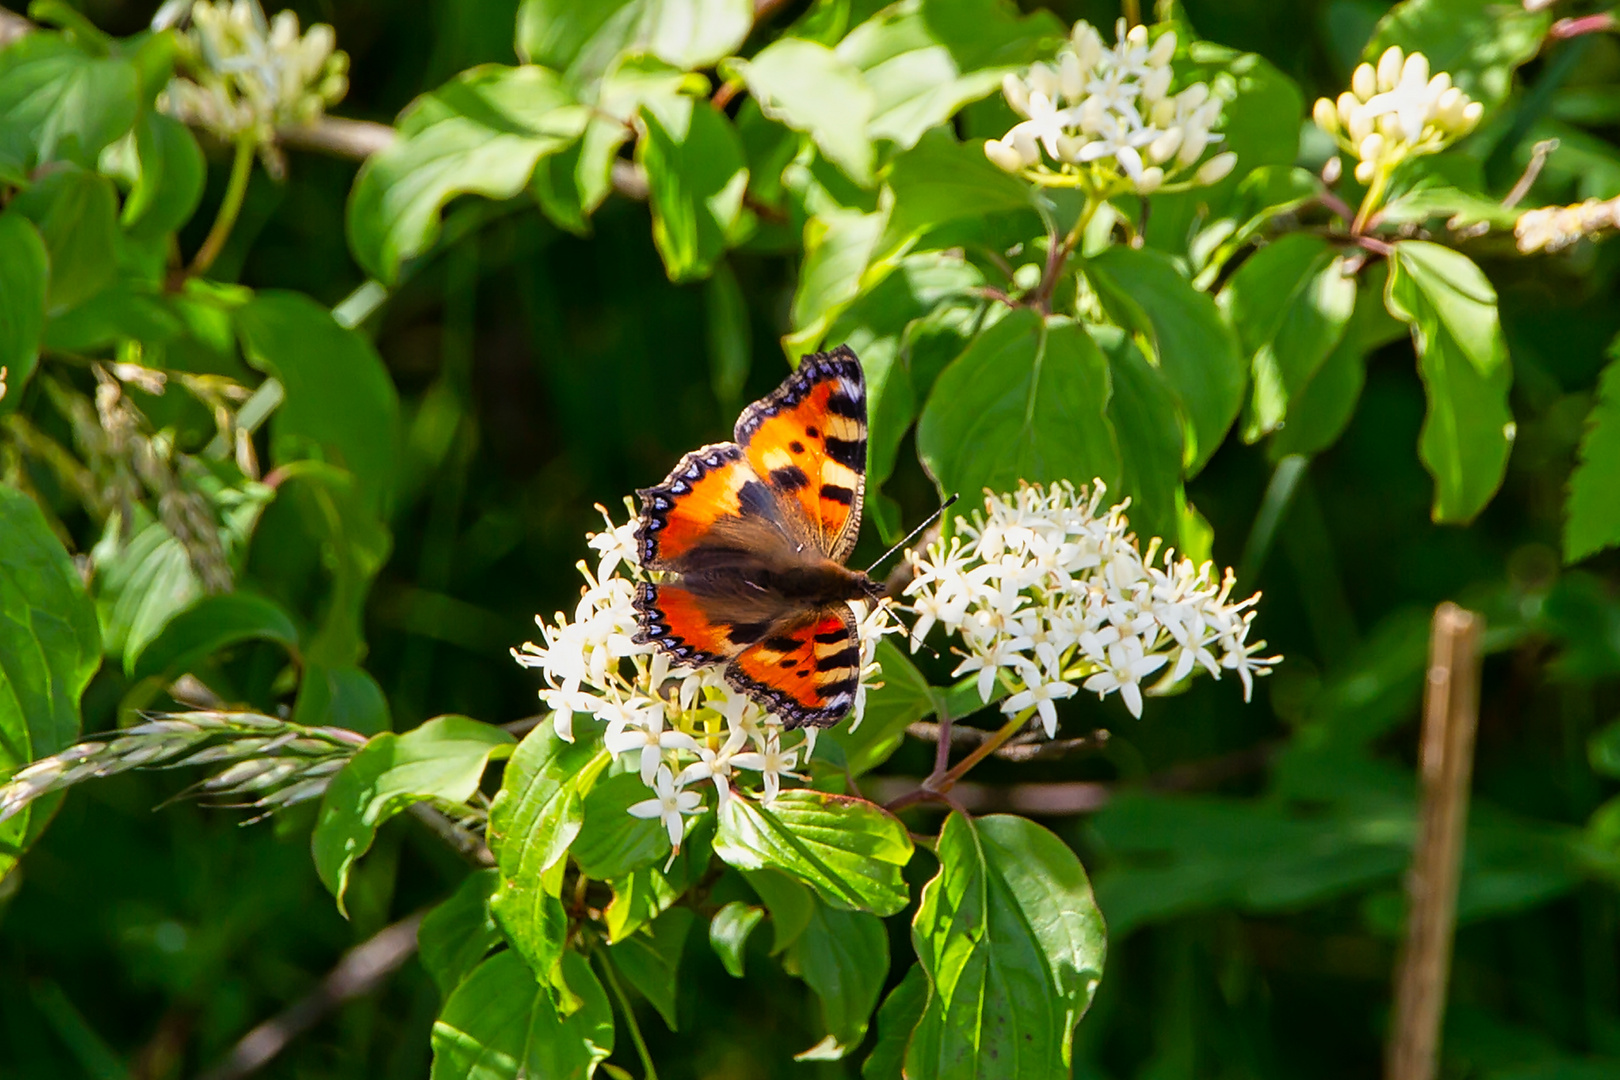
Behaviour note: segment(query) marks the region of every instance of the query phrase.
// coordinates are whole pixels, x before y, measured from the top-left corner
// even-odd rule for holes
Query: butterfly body
[[[842,348],[808,356],[776,392],[747,408],[737,422],[734,442],[713,444],[687,454],[661,485],[638,492],[644,504],[636,538],[642,565],[659,577],[640,586],[636,600],[639,642],[654,642],[682,664],[725,664],[727,681],[782,717],[789,727],[836,724],[854,703],[861,656],[850,600],[875,599],[883,590],[864,573],[843,566],[858,533],[864,488],[866,419],[864,378],[854,353]]]

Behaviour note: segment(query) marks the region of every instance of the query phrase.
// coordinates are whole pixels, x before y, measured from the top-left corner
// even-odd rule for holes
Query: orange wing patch
[[[842,562],[855,544],[860,525],[866,465],[866,397],[862,370],[852,350],[842,346],[830,352],[805,356],[797,372],[774,393],[749,407],[739,419],[734,433],[755,473],[785,501],[801,509],[822,554]]]
[[[643,516],[637,532],[638,550],[643,568],[651,570],[670,570],[711,532],[718,520],[743,515],[743,491],[750,482],[758,484],[759,479],[736,444],[711,444],[685,455],[661,486],[637,491],[643,502]]]
[[[634,606],[638,613],[641,626],[633,639],[639,643],[655,642],[684,664],[697,665],[719,663],[740,653],[746,644],[759,636],[747,637],[747,630],[711,619],[699,598],[687,589],[666,583],[644,583],[638,586]]]
[[[788,730],[804,726],[826,727],[837,723],[850,711],[858,688],[860,652],[853,609],[844,603],[774,626],[762,639],[745,649],[725,669],[728,682],[783,719]]]

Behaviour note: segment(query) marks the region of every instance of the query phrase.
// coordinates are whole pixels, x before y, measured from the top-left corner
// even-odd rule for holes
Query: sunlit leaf
[[[470,873],[451,895],[427,913],[418,930],[419,953],[422,965],[432,977],[442,997],[447,998],[463,980],[503,938],[489,910],[489,900],[499,881],[498,870],[489,868]]]
[[[547,1080],[585,1080],[614,1047],[614,1021],[607,995],[585,959],[572,951],[563,958],[561,974],[569,991],[580,1000],[578,1009],[562,1017],[549,989],[541,985],[515,952],[503,951],[482,962],[453,992],[434,1024],[432,1080],[518,1080],[543,1077]]]
[[[1565,562],[1576,562],[1604,548],[1620,544],[1620,359],[1611,359],[1600,376],[1597,399],[1589,416],[1580,447],[1579,462],[1570,478],[1563,541]],[[1611,348],[1611,357],[1620,357],[1620,349]]]

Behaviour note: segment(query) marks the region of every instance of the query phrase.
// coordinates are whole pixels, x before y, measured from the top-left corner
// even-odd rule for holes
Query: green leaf
[[[608,760],[608,754],[592,738],[568,743],[557,737],[550,723],[543,723],[526,736],[506,766],[502,786],[490,808],[488,835],[502,875],[501,885],[490,905],[507,938],[543,979],[562,953],[566,919],[557,896],[561,883],[560,862],[583,824],[583,798]]]
[[[886,212],[866,212],[828,208],[806,221],[803,238],[804,250],[791,310],[791,323],[796,330],[784,343],[792,356],[803,355],[821,341],[832,321],[870,285],[888,271],[888,267],[871,265],[887,220]]]
[[[311,662],[306,665],[293,713],[294,722],[308,726],[330,726],[344,728],[368,735],[386,732],[391,725],[390,709],[384,692],[373,676],[358,665]]]
[[[833,1060],[841,1058],[861,1043],[889,970],[888,936],[881,919],[866,913],[835,910],[818,903],[806,928],[788,952],[787,960],[819,997],[827,1040],[796,1056],[796,1060]]]
[[[811,137],[822,154],[859,185],[871,186],[874,159],[873,147],[865,131],[875,109],[875,100],[860,71],[823,44],[798,38],[782,38],[764,48],[750,60],[731,60],[727,70],[743,80],[765,115]]]
[[[882,686],[868,691],[863,716],[858,726],[844,725],[824,733],[821,738],[843,747],[850,776],[858,777],[886,761],[902,744],[907,726],[935,710],[929,685],[923,675],[892,640],[885,638],[878,643],[876,658],[881,667]]]
[[[344,911],[344,894],[353,862],[368,850],[380,825],[418,801],[437,799],[462,804],[475,793],[489,760],[508,754],[515,740],[502,729],[461,716],[446,716],[431,720],[402,735],[387,732],[373,736],[333,778],[324,796],[311,843],[317,872]]]
[[[0,485],[0,776],[7,776],[28,762],[57,753],[72,744],[80,733],[80,697],[99,665],[102,651],[95,610],[86,594],[82,578],[33,499],[12,487]],[[23,850],[44,825],[43,807],[34,807],[0,823],[0,879],[8,874]]]
[[[32,33],[0,51],[0,177],[20,178],[46,162],[60,160],[93,168],[102,149],[126,133],[135,121],[139,107],[137,71],[128,60],[91,56],[56,33]]]
[[[273,641],[296,654],[299,633],[284,609],[274,601],[242,591],[201,597],[167,622],[161,632],[138,650],[125,650],[125,671],[133,682],[154,677],[171,679],[191,670],[218,651],[247,640]]]
[[[913,964],[901,981],[884,1001],[878,1012],[878,1033],[875,1045],[862,1067],[862,1080],[904,1080],[903,1068],[906,1054],[913,1032],[924,1013],[929,999],[930,987],[928,976],[919,964]]]
[[[1375,66],[1382,53],[1393,44],[1408,53],[1421,51],[1429,58],[1431,72],[1449,71],[1455,84],[1486,107],[1487,114],[1502,104],[1511,92],[1513,70],[1540,53],[1553,13],[1543,10],[1530,12],[1517,5],[1504,6],[1489,0],[1405,0],[1394,5],[1380,21],[1363,54]]]
[[[682,70],[707,68],[739,49],[752,27],[754,14],[750,0],[523,0],[518,12],[517,47],[520,55],[530,62],[566,71],[571,78],[583,83],[599,77],[621,53],[647,52]]]
[[[739,901],[731,901],[718,910],[710,923],[709,936],[711,945],[729,974],[739,979],[744,977],[744,962],[747,940],[765,915],[764,908]]]
[[[1620,340],[1610,347],[1610,360],[1600,376],[1596,402],[1587,420],[1579,451],[1579,460],[1570,478],[1563,537],[1565,563],[1576,562],[1606,547],[1620,545],[1620,424]]]
[[[1345,274],[1345,262],[1323,237],[1294,232],[1281,237],[1252,254],[1229,279],[1217,300],[1252,363],[1252,397],[1244,437],[1250,443],[1278,429],[1287,418],[1290,404],[1301,393],[1342,338],[1355,305],[1356,279]]]
[[[111,526],[90,555],[97,572],[93,582],[107,655],[139,654],[173,617],[204,594],[185,548],[160,522],[151,519],[144,508],[137,511],[135,532],[122,544],[117,530]]]
[[[728,118],[702,101],[684,95],[644,105],[641,115],[647,134],[636,144],[636,159],[646,171],[653,218],[653,238],[671,282],[698,280],[708,275],[738,229],[748,174],[743,146]]]
[[[277,501],[296,508],[311,536],[320,546],[332,581],[323,622],[303,648],[312,669],[306,672],[304,691],[309,693],[314,664],[329,668],[355,668],[367,651],[362,619],[370,583],[388,556],[392,541],[375,508],[375,493],[366,490],[350,472],[318,461],[297,461],[280,467],[285,480],[277,490]]]
[[[431,1039],[433,1051],[432,1080],[521,1080],[528,1077],[549,1080],[585,1080],[612,1051],[614,1040],[613,1014],[606,993],[583,957],[571,951],[562,958],[562,974],[569,992],[580,1000],[579,1008],[563,1018],[548,989],[542,986],[514,951],[503,951],[482,962],[456,989],[433,1026]]]
[[[365,504],[375,513],[386,513],[394,486],[400,439],[398,397],[391,378],[377,353],[365,338],[338,323],[328,310],[301,293],[260,292],[236,314],[244,353],[255,366],[279,379],[286,397],[272,419],[272,453],[279,464],[310,457],[346,468],[358,479]]]
[[[494,199],[509,199],[525,189],[540,158],[562,151],[581,136],[590,113],[575,101],[558,75],[541,67],[485,65],[467,70],[440,88],[417,99],[399,118],[400,139],[366,160],[355,181],[348,208],[348,237],[357,260],[374,276],[390,284],[397,279],[401,263],[430,249],[439,234],[439,210],[456,195],[475,194]]]
[[[1113,429],[1105,413],[1110,393],[1107,361],[1079,324],[1065,319],[1045,319],[1029,308],[1013,312],[984,332],[941,373],[917,422],[917,452],[943,494],[962,493],[972,499],[983,490],[1013,491],[1020,481],[1045,482],[1067,479],[1082,485],[1098,477],[1112,487],[1119,483],[1121,463]]]
[[[1169,541],[1180,536],[1180,511],[1186,502],[1181,479],[1183,458],[1181,421],[1175,395],[1161,371],[1146,359],[1134,338],[1115,326],[1099,325],[1087,328],[1108,359],[1112,392],[1108,404],[1108,415],[1120,444],[1122,465],[1118,496],[1131,498],[1130,519],[1138,538],[1162,537]]]
[[[876,104],[866,132],[872,140],[889,140],[902,150],[913,146],[924,133],[952,117],[962,106],[999,89],[1004,74],[1025,67],[1033,60],[1051,55],[1064,28],[1046,11],[1023,17],[1012,4],[995,0],[902,0],[883,9],[850,32],[836,47],[837,57],[861,72]]]
[[[0,368],[6,368],[6,396],[0,399],[0,414],[16,407],[37,363],[41,334],[43,329],[50,270],[47,249],[39,232],[32,223],[19,213],[0,213]]]
[[[50,275],[48,310],[53,317],[74,308],[112,283],[118,272],[114,254],[117,235],[117,196],[111,181],[95,173],[75,168],[63,168],[50,172],[13,199],[8,209],[33,221],[38,227],[49,255]]]
[[[176,230],[189,221],[200,201],[206,177],[206,162],[196,139],[184,124],[162,113],[149,112],[142,115],[134,130],[137,171],[122,210],[122,223],[131,234],[140,237],[158,237]]]
[[[947,130],[941,130],[921,139],[915,147],[896,157],[885,179],[895,198],[881,250],[906,244],[930,230],[966,220],[977,221],[994,215],[1023,214],[1028,218],[1020,223],[1031,232],[1039,229],[1032,186],[997,167],[985,157],[981,143],[959,143]]]
[[[1382,300],[1388,271],[1386,262],[1377,263],[1363,270],[1364,278],[1357,290],[1355,306],[1342,338],[1302,390],[1290,402],[1288,423],[1274,434],[1268,451],[1276,461],[1289,454],[1316,454],[1335,443],[1352,419],[1365,379],[1366,361],[1370,352],[1405,336],[1406,328],[1389,314]]]
[[[582,827],[570,851],[583,874],[594,880],[615,880],[645,866],[663,863],[671,853],[668,833],[657,818],[645,819],[628,814],[628,807],[649,798],[651,793],[638,772],[632,771],[604,777],[596,782],[584,797]]]
[[[765,904],[773,924],[772,954],[781,953],[793,943],[809,924],[816,902],[813,892],[796,878],[777,870],[764,868],[743,872],[744,879]]]
[[[1512,375],[1498,317],[1495,290],[1476,265],[1460,253],[1426,241],[1397,241],[1385,297],[1390,314],[1410,325],[1429,404],[1419,442],[1420,458],[1437,483],[1432,515],[1439,522],[1465,523],[1473,518],[1489,501],[1501,483],[1513,437],[1513,420],[1507,401]]]
[[[1083,868],[1071,850],[1053,834],[1025,818],[997,815],[971,821],[956,813],[949,816],[938,841],[939,874],[925,886],[911,933],[920,963],[928,976],[933,991],[906,1055],[906,1074],[936,1078],[1069,1075],[1073,1029],[1088,1007],[1102,971],[1106,945],[1104,927]]]
[[[449,897],[428,912],[418,930],[419,958],[438,988],[442,998],[448,998],[462,981],[503,939],[489,909],[489,900],[499,881],[498,870],[490,868],[470,873]]]
[[[608,947],[609,960],[625,979],[653,1005],[671,1031],[677,1031],[677,991],[680,961],[695,914],[689,907],[671,907],[643,928]]]
[[[1085,262],[1084,270],[1122,326],[1147,336],[1153,347],[1153,359],[1175,393],[1188,426],[1184,433],[1184,462],[1188,476],[1196,474],[1216,451],[1242,406],[1247,376],[1238,343],[1209,296],[1194,289],[1167,255],[1117,244]]]
[[[715,850],[724,861],[741,870],[777,869],[807,884],[828,903],[838,907],[889,915],[901,910],[910,898],[900,872],[911,856],[912,843],[902,823],[881,808],[864,800],[805,789],[786,791],[768,805],[759,805],[741,795],[728,799],[720,814]]]

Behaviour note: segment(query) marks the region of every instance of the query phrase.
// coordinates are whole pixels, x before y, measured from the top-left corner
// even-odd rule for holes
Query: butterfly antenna
[[[951,506],[958,500],[959,494],[953,493],[929,517],[910,532],[907,536],[877,559],[865,572],[868,576],[879,565],[908,544],[938,519]]]

